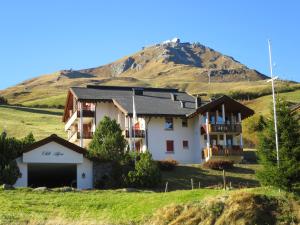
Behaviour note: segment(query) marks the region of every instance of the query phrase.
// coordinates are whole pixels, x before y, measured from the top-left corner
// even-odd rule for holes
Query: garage
[[[35,143],[27,148],[20,157],[16,160],[21,173],[21,174],[14,186],[17,187],[30,187],[34,188],[39,187],[46,187],[51,188],[69,186],[79,189],[89,189],[93,188],[93,162],[87,158],[87,150],[65,140],[56,135],[52,135],[44,139]]]
[[[32,188],[41,187],[46,187],[51,188],[69,186],[77,188],[77,165],[75,164],[58,164],[54,163],[50,164],[44,164],[36,163],[34,164],[28,164],[28,187],[34,187]]]

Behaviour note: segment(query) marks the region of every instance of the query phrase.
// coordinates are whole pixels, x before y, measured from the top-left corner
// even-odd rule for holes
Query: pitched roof
[[[76,145],[62,138],[57,136],[56,134],[53,134],[41,140],[34,143],[23,150],[23,153],[25,153],[33,150],[37,148],[47,144],[51,142],[55,142],[69,149],[81,154],[85,155],[87,154],[87,150]]]
[[[253,115],[254,114],[254,110],[251,109],[235,100],[225,95],[222,96],[210,102],[200,106],[195,112],[189,115],[189,117],[193,117],[194,115],[201,114],[208,111],[213,111],[217,109],[220,105],[224,104],[226,109],[226,111],[233,112],[241,112],[242,119]]]
[[[143,95],[135,95],[136,111],[139,116],[146,115],[169,116],[173,116],[192,117],[205,112],[208,110],[212,110],[224,103],[232,112],[236,112],[240,111],[242,115],[242,119],[254,114],[254,111],[246,106],[225,95],[208,103],[204,102],[196,109],[195,104],[195,98],[185,92],[178,91],[177,89],[163,88],[148,88],[132,87],[110,86],[93,86],[89,85],[86,87],[74,87],[70,88],[70,91],[77,100],[90,101],[108,101],[112,102],[122,111],[126,114],[132,115],[132,103],[133,89],[138,90],[143,90]],[[176,96],[176,100],[172,100],[172,95]],[[184,107],[181,107],[183,103]]]
[[[181,92],[176,89],[152,88],[143,88],[143,94],[141,95],[136,94],[135,99],[136,111],[138,115],[168,115],[185,116],[195,111],[195,98],[191,96],[184,92]],[[132,114],[132,104],[133,88],[139,89],[135,87],[127,87],[105,86],[87,86],[87,88],[79,87],[73,87],[70,89],[74,96],[79,100],[102,101],[113,101],[116,106],[120,108],[126,113],[130,115]],[[176,96],[176,101],[172,100],[171,96],[172,94]],[[183,102],[184,107],[180,106]]]

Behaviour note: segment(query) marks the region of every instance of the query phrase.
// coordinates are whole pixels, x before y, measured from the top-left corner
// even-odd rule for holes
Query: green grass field
[[[59,109],[49,109],[33,108],[12,106],[0,105],[0,125],[1,123],[0,132],[5,129],[9,136],[19,138],[26,136],[30,132],[32,132],[37,140],[44,138],[53,133],[55,133],[62,137],[66,137],[66,134],[63,129],[65,125],[61,122],[62,114],[63,110]]]
[[[199,189],[187,191],[179,191],[164,193],[158,193],[146,191],[136,192],[125,192],[121,190],[88,191],[76,192],[55,192],[51,191],[41,192],[36,192],[31,189],[18,189],[6,191],[0,190],[0,224],[44,224],[43,221],[57,221],[56,224],[63,224],[73,222],[72,224],[129,224],[142,223],[149,218],[159,209],[167,205],[174,204],[197,202],[209,197],[214,197],[221,194],[228,194],[236,192],[210,189]],[[262,193],[272,196],[284,195],[273,189],[258,188],[256,189],[245,189],[245,191],[256,193]]]
[[[80,220],[93,222],[92,221],[115,223],[123,223],[138,222],[143,220],[150,216],[159,208],[172,203],[184,203],[192,201],[198,201],[209,196],[215,196],[223,192],[220,190],[208,190],[204,189],[191,191],[180,191],[165,193],[144,192],[132,193],[127,193],[119,190],[71,192],[64,193],[52,192],[48,192],[38,193],[34,192],[30,189],[22,189],[24,190],[0,191],[0,224],[25,224],[31,220],[36,220],[40,221],[47,220],[61,220],[76,221]]]

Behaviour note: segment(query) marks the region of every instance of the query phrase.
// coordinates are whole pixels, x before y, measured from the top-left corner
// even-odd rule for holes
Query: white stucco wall
[[[77,188],[80,189],[89,189],[93,188],[93,163],[89,159],[85,158],[83,159],[83,163],[79,164],[77,164]],[[82,176],[84,172],[85,176],[85,177]]]
[[[16,159],[17,164],[19,168],[21,175],[21,177],[17,179],[17,180],[14,186],[17,187],[27,187],[28,185],[28,170],[27,163],[23,163],[22,158],[23,157],[20,157]]]
[[[153,117],[148,124],[148,147],[153,156],[154,160],[174,159],[181,163],[201,163],[200,133],[200,126],[198,118],[193,118],[188,120],[188,127],[182,127],[182,118],[173,118],[173,130],[165,130],[165,117]],[[174,152],[170,153],[166,151],[166,140],[174,140]],[[183,140],[187,140],[189,145],[189,149],[184,149],[182,144]]]
[[[75,164],[84,162],[83,161],[83,155],[79,153],[73,151],[66,147],[59,144],[55,142],[50,142],[31,151],[23,154],[23,163],[70,163]]]
[[[77,164],[77,189],[88,189],[93,188],[93,163],[89,159],[85,158],[82,154],[78,153],[55,142],[51,142],[29,152],[25,153],[17,159],[17,163],[19,167],[20,171],[22,175],[16,182],[14,186],[17,187],[28,187],[28,163],[52,163],[73,164]],[[85,175],[85,177],[82,176],[83,172]]]
[[[111,119],[115,119],[120,125],[122,130],[126,129],[125,128],[125,116],[113,103],[109,102],[103,103],[105,102],[98,102],[96,106],[96,123],[98,126],[98,123],[102,120],[104,116],[107,116],[111,118]]]

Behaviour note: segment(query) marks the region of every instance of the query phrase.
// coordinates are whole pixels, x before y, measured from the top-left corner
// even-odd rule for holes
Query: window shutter
[[[167,140],[166,142],[167,152],[174,152],[174,141],[172,140]]]

